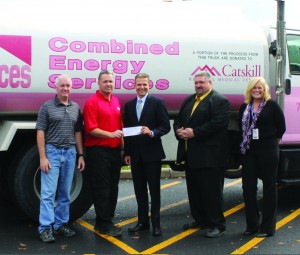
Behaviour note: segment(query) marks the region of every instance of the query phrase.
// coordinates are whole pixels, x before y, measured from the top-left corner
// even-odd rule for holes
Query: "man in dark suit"
[[[194,76],[195,93],[184,100],[180,110],[178,118],[174,122],[174,129],[176,137],[178,140],[177,162],[186,161],[187,166],[186,175],[187,188],[191,213],[195,221],[184,225],[182,228],[187,229],[200,227],[203,228],[209,228],[205,235],[207,237],[218,237],[224,234],[225,230],[225,220],[222,209],[224,176],[224,170],[227,164],[228,154],[227,128],[229,120],[229,114],[230,104],[227,98],[212,89],[212,81],[208,72],[200,72]]]
[[[131,169],[138,208],[138,224],[134,227],[127,229],[131,233],[144,230],[149,230],[150,226],[149,221],[149,208],[147,183],[148,184],[151,198],[151,220],[153,231],[153,236],[159,236],[162,234],[160,224],[160,187],[161,165],[161,161],[165,156],[162,144],[161,137],[170,131],[170,125],[167,111],[162,100],[148,94],[149,88],[149,75],[142,73],[136,75],[135,80],[135,87],[137,94],[136,98],[126,103],[124,117],[124,127],[132,127],[141,126],[141,135],[124,137],[125,142],[124,157],[126,165],[131,165]]]

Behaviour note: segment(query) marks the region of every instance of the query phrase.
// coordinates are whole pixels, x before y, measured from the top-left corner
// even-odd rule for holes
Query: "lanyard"
[[[251,107],[251,112],[252,120],[253,120],[256,114],[255,112],[254,114],[254,106],[252,102]]]

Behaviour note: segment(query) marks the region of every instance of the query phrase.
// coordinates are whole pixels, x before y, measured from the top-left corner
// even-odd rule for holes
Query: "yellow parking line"
[[[138,254],[140,253],[128,245],[118,239],[111,236],[101,234],[97,231],[95,231],[92,225],[81,219],[78,219],[76,222],[82,226],[92,231],[96,234],[107,240],[113,244],[117,246],[129,254]]]
[[[162,212],[169,209],[188,202],[188,199],[185,199],[178,202],[170,204],[164,207],[162,207],[160,211]],[[120,227],[136,222],[138,219],[137,217],[133,217],[133,218],[126,220],[116,224],[119,228]],[[239,179],[225,185],[224,188],[227,188],[231,186],[235,185],[239,183],[241,183],[241,179]],[[162,186],[161,189],[175,185],[180,183],[182,182],[172,182],[174,183],[167,184]]]
[[[226,188],[237,184],[242,182],[242,181],[241,177],[240,179],[238,179],[229,183],[227,183],[224,187]]]
[[[116,224],[119,228],[120,227],[136,222],[138,219],[137,215],[136,217],[131,218],[127,220],[125,220],[121,222]]]
[[[161,208],[161,212],[177,206],[183,204],[187,203],[188,201],[188,199],[185,199],[178,202],[174,203],[173,203]],[[138,219],[138,217],[133,217],[133,218],[126,220],[116,224],[119,227],[121,227],[132,223],[137,221]],[[150,216],[150,213],[149,214]]]
[[[179,201],[168,205],[164,207],[162,207],[160,211],[162,212],[174,207],[184,204],[188,202],[188,199],[184,199],[184,200]]]
[[[179,241],[184,238],[200,230],[200,228],[196,228],[198,229],[190,229],[183,232],[165,241],[146,250],[140,253],[143,254],[151,254],[169,246],[174,243]],[[224,216],[227,217],[232,214],[244,208],[244,204],[242,203],[233,208],[225,212],[224,211]]]
[[[177,206],[188,202],[188,199],[185,199],[178,202],[174,203],[173,203],[161,208],[160,210],[161,212]],[[116,224],[119,227],[121,227],[132,223],[137,221],[138,219],[138,217],[134,217],[129,219]],[[150,213],[149,214],[150,216]]]
[[[137,217],[133,217],[133,218],[126,220],[116,224],[119,228],[120,227],[136,222],[138,219]],[[163,211],[168,209],[179,205],[187,202],[188,201],[186,198],[185,200],[172,204],[162,208],[161,209],[160,211]],[[161,186],[161,189],[163,189],[179,184],[183,182],[177,181],[175,182],[174,182],[164,185]]]
[[[179,181],[174,181],[176,182],[167,183],[169,184],[162,185],[160,189],[164,189],[181,183],[183,182]],[[135,195],[131,195],[118,199],[118,203],[119,202],[130,199],[135,198]]]
[[[224,216],[227,217],[232,214],[240,210],[245,207],[244,203],[240,203],[242,204],[237,205],[234,207],[230,209],[225,212],[224,211]]]
[[[151,254],[164,248],[190,235],[198,231],[200,229],[190,229],[183,232],[165,241],[146,250],[142,252],[137,251],[128,245],[116,238],[109,236],[100,234],[100,233],[94,230],[92,225],[81,219],[77,219],[77,223],[86,228],[92,231],[96,234],[104,238],[119,247],[123,250],[130,254]],[[188,198],[180,201],[166,206],[160,209],[164,211],[177,206],[188,202]],[[225,218],[230,215],[244,207],[244,205],[240,204],[229,210],[224,213]],[[133,222],[137,221],[138,217],[134,217],[115,225],[119,226],[124,226]],[[224,188],[227,188],[241,182],[241,178],[225,185]],[[180,183],[182,182],[174,182],[161,186],[161,189],[166,188]]]
[[[169,246],[174,243],[179,241],[184,238],[198,231],[199,229],[199,228],[197,229],[190,229],[183,232],[173,237],[150,248],[141,252],[140,254],[152,254],[160,250]]]
[[[181,181],[175,181],[170,183],[169,183],[161,186],[161,189],[164,189],[175,185],[180,184],[183,182]]]
[[[266,238],[258,238],[256,237],[254,238],[230,254],[243,254],[261,242]],[[282,227],[300,215],[300,208],[298,209],[283,219],[276,224],[276,230],[280,229]]]
[[[121,198],[116,201],[118,202],[122,202],[120,201],[128,200],[136,197],[134,196],[136,195],[128,195],[130,196],[126,196]]]

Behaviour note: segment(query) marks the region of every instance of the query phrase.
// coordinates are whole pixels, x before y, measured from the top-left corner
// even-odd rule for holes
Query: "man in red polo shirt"
[[[118,99],[112,95],[114,84],[114,80],[113,73],[109,71],[101,71],[98,78],[99,89],[92,97],[87,100],[84,109],[85,142],[87,157],[87,169],[90,179],[96,216],[96,221],[94,229],[102,234],[113,236],[120,236],[122,233],[120,228],[114,226],[113,221],[114,213],[116,208],[118,193],[118,185],[120,176],[121,162],[121,148],[123,147],[122,140],[123,135],[122,131],[123,123],[122,125],[121,107]]]

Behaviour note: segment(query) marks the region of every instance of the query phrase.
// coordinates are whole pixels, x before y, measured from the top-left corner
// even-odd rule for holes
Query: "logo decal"
[[[207,65],[206,65],[203,67],[198,66],[192,73],[191,75],[194,76],[197,72],[202,71],[206,71],[210,72],[212,76],[221,76],[221,75],[218,70],[214,67],[211,68]]]
[[[31,36],[18,36],[4,35],[0,35],[0,48],[2,48],[27,64],[31,66],[31,52],[32,54],[31,45]]]

